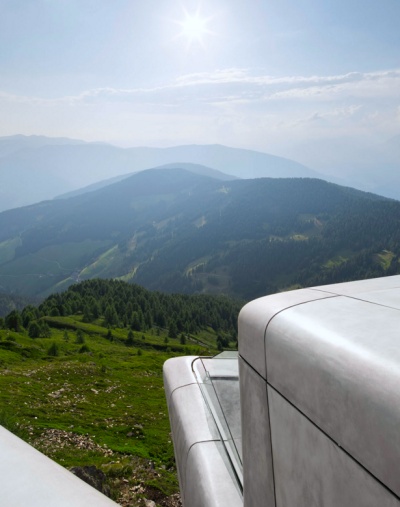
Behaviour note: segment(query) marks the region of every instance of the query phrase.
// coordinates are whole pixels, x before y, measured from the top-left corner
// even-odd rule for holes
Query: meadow
[[[109,329],[103,327],[101,319],[88,323],[82,322],[82,315],[72,315],[67,317],[44,317],[50,327],[51,337],[31,339],[23,327],[19,332],[3,329],[0,333],[0,422],[36,448],[64,467],[94,465],[105,472],[113,500],[124,506],[140,505],[141,498],[151,499],[161,506],[179,506],[179,490],[162,375],[162,364],[170,357],[195,354],[210,355],[216,353],[216,334],[212,329],[202,330],[199,336],[188,336],[187,345],[181,345],[179,338],[167,338],[168,330],[153,327],[145,332],[135,332],[130,347],[126,342],[129,330],[117,328]]]

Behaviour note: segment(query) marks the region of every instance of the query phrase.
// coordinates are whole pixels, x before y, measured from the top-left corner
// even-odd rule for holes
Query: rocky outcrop
[[[110,497],[110,487],[106,483],[107,478],[104,472],[99,469],[94,465],[80,467],[79,466],[70,468],[70,472],[72,473],[88,484],[102,493],[108,497]]]

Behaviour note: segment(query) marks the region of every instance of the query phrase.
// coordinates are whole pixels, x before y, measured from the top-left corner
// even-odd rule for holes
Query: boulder
[[[110,487],[106,483],[107,478],[104,472],[99,469],[94,465],[88,465],[90,466],[78,467],[72,467],[69,471],[88,484],[102,493],[106,496],[110,498]]]

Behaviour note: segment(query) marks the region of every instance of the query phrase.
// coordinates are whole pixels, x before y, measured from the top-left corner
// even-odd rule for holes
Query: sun
[[[208,22],[213,18],[213,16],[206,18],[202,17],[199,10],[194,14],[189,14],[185,9],[185,19],[181,21],[173,21],[181,26],[181,31],[175,38],[185,37],[188,42],[188,49],[194,43],[200,43],[204,48],[203,36],[206,34],[213,34],[207,27]]]
[[[207,31],[206,24],[207,20],[201,18],[197,12],[195,16],[186,15],[186,19],[180,23],[183,29],[182,31],[182,35],[186,35],[190,42],[191,41],[196,40],[201,41],[203,36]]]

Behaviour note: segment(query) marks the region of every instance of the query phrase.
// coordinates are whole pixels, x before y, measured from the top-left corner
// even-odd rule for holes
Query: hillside
[[[40,302],[40,300],[35,298],[31,298],[12,294],[8,294],[0,293],[0,317],[4,317],[8,314],[13,310],[22,311],[26,306],[31,305],[37,306]]]
[[[294,161],[287,159],[249,150],[236,149],[218,145],[203,145],[181,146],[163,149],[142,147],[125,149],[99,143],[86,143],[74,140],[46,138],[42,136],[34,137],[14,136],[10,139],[0,139],[0,211],[34,203],[83,188],[100,181],[167,164],[188,163],[201,165],[240,178],[265,177],[322,177],[318,173]]]
[[[182,163],[175,163],[153,168],[156,169],[184,169],[190,172],[204,176],[206,176],[223,181],[229,181],[237,178],[213,169],[198,164]],[[128,174],[121,175],[105,180],[103,180],[83,188],[54,197],[57,199],[63,199],[80,195],[85,193],[94,191],[125,179],[136,173],[130,173]]]
[[[7,316],[6,325],[0,319],[0,424],[14,432],[64,467],[95,465],[106,473],[112,497],[123,506],[128,498],[138,501],[142,498],[153,499],[157,504],[170,507],[179,490],[162,376],[162,365],[168,358],[180,355],[208,355],[216,353],[218,348],[235,346],[237,320],[240,304],[226,298],[206,296],[189,296],[152,293],[138,286],[116,281],[94,280],[75,285],[62,294],[49,297],[37,308],[29,306],[22,312],[13,311]]]
[[[399,247],[400,203],[315,179],[260,179],[223,182],[179,169],[144,171],[101,189],[72,198],[44,202],[36,205],[0,213],[0,283],[8,292],[43,297],[55,291],[61,291],[77,281],[94,278],[116,278],[137,283],[152,290],[189,293],[223,293],[247,299],[297,286],[307,286],[396,273],[398,269]]]

